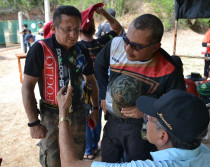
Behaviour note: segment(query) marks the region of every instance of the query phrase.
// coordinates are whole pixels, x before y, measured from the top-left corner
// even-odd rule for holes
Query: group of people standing
[[[161,20],[152,14],[143,14],[132,21],[126,34],[119,22],[103,8],[103,4],[92,5],[89,9],[82,12],[72,6],[59,6],[55,11],[50,25],[51,37],[35,42],[29,51],[26,58],[22,91],[23,102],[29,122],[31,137],[42,140],[38,143],[40,150],[40,162],[43,167],[76,166],[144,166],[162,166],[188,166],[192,165],[208,166],[210,150],[201,143],[201,138],[206,132],[208,125],[208,112],[201,100],[186,92],[183,73],[170,56],[160,45],[164,30]],[[122,116],[116,115],[111,92],[112,84],[120,75],[127,75],[143,83],[143,96],[139,97],[134,105],[120,108]],[[104,130],[101,146],[102,162],[82,161],[83,157],[92,160],[100,137],[96,136],[96,141],[85,140],[87,134],[93,135],[95,130],[99,135],[101,127],[101,110],[105,112],[107,120]],[[104,16],[110,25],[112,30],[97,39],[93,38],[95,27],[93,16],[94,12]],[[82,85],[83,81],[90,89],[91,108],[85,108]],[[41,98],[38,107],[34,92],[35,84],[38,83]],[[143,137],[141,131],[143,123],[147,123],[147,137]],[[81,41],[77,42],[80,36]],[[189,119],[182,119],[189,116]],[[94,130],[88,129],[90,126]],[[114,164],[124,162],[124,164]]]
[[[28,25],[26,24],[25,23],[22,27],[22,31],[21,33],[23,36],[24,52],[27,53],[28,50],[29,49],[31,48],[31,44],[35,42],[34,39],[34,35],[33,37],[32,33],[30,29],[28,29]],[[36,41],[37,40],[43,39],[43,23],[39,22],[38,23],[38,32]],[[28,46],[28,49],[27,48]]]

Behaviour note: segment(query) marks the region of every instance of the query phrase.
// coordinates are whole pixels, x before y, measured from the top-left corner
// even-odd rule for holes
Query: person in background
[[[27,29],[28,25],[26,24],[25,23],[22,27],[22,32],[20,33],[24,36],[23,37],[26,35],[28,28]]]
[[[204,103],[197,97],[183,90],[172,90],[162,96],[158,99],[146,96],[140,96],[135,103],[138,110],[144,113],[144,119],[147,123],[147,130],[146,137],[150,143],[154,144],[159,151],[151,152],[152,160],[147,159],[146,161],[138,160],[125,163],[111,163],[79,160],[77,157],[77,150],[74,142],[72,138],[72,132],[70,129],[72,122],[67,119],[68,111],[71,104],[73,87],[69,86],[65,95],[65,87],[62,88],[57,95],[57,99],[59,107],[59,138],[60,154],[62,167],[134,167],[164,167],[196,167],[200,166],[205,167],[209,167],[210,161],[210,149],[200,142],[208,131],[209,117],[208,111]]]
[[[26,54],[27,52],[27,44],[30,50],[31,47],[31,44],[34,43],[34,37],[31,33],[31,30],[27,29],[26,32],[25,36],[24,37],[24,45],[26,45],[25,52]]]
[[[40,40],[43,39],[43,32],[44,34],[43,29],[43,23],[42,22],[38,22],[38,32],[36,38],[36,40]]]
[[[205,57],[210,57],[210,28],[205,34],[204,38],[202,42],[202,46],[207,48],[206,49]],[[205,59],[204,62],[205,60],[204,64],[205,62],[204,67],[204,79],[207,80],[209,76],[208,69],[209,71],[210,65],[210,60]]]
[[[25,43],[24,39],[26,34],[30,31],[27,31],[30,29],[26,28],[29,26],[26,24],[25,23],[22,27],[22,32],[20,32],[23,36],[24,52],[27,53],[27,47],[28,45],[30,49],[30,44],[29,43]]]
[[[101,153],[103,162],[120,162],[123,155],[125,152],[126,162],[134,160],[143,160],[151,158],[149,152],[156,149],[154,145],[150,144],[143,136],[142,138],[141,130],[143,126],[143,114],[137,109],[135,105],[128,107],[123,107],[121,110],[122,116],[117,116],[116,114],[111,95],[111,89],[116,78],[122,74],[124,74],[139,79],[143,84],[144,90],[143,94],[157,98],[173,89],[177,89],[186,90],[183,74],[181,72],[174,64],[174,62],[168,53],[160,47],[164,29],[161,20],[152,14],[145,14],[138,17],[132,21],[126,34],[120,37],[116,37],[108,43],[105,46],[98,54],[95,61],[95,75],[98,82],[101,98],[101,106],[106,113],[107,119],[108,119],[104,128],[103,138],[101,144]],[[111,68],[110,77],[108,77],[108,71],[109,67]]]
[[[111,31],[111,27],[109,22],[107,21],[105,22],[100,24],[98,27],[96,34],[95,34],[97,38],[98,38]],[[114,9],[110,8],[106,10],[108,14],[109,13],[111,16],[115,17],[116,11]]]
[[[81,29],[80,36],[81,41],[79,43],[84,47],[88,49],[93,63],[95,63],[95,57],[104,46],[105,44],[118,35],[120,35],[122,31],[122,27],[117,20],[108,13],[103,9],[103,5],[102,3],[98,3],[98,4],[92,6],[88,9],[84,11],[81,12],[82,16],[82,25]],[[101,127],[101,119],[102,109],[100,106],[99,111],[99,119],[98,124],[96,127],[92,128],[87,123],[86,128],[86,146],[85,153],[83,158],[86,159],[93,159],[97,154],[99,150],[98,145],[99,139],[100,141]],[[107,21],[110,25],[112,30],[111,29],[108,33],[103,35],[97,39],[94,39],[93,37],[95,33],[95,25],[93,15],[94,11],[95,12],[101,15],[107,19]],[[87,105],[87,117],[91,112],[92,107]],[[99,95],[99,104],[100,102],[100,93]],[[87,17],[89,20],[89,22],[87,22]]]
[[[194,81],[190,79],[185,78],[184,81],[185,79],[185,83],[187,92],[191,93],[198,97],[199,97],[199,93],[198,93],[196,85]],[[183,65],[181,58],[178,56],[171,56],[172,58],[175,62],[178,67],[181,71],[182,73],[184,72]]]
[[[86,114],[86,110],[84,104],[82,85],[82,80],[83,80],[92,87],[91,98],[93,109],[88,119],[91,119],[97,126],[99,105],[98,98],[98,88],[94,74],[93,65],[88,50],[77,43],[81,26],[81,14],[79,10],[72,6],[64,5],[56,8],[53,15],[53,23],[50,27],[53,33],[52,37],[35,42],[29,51],[26,58],[22,88],[22,97],[24,106],[28,119],[31,137],[37,139],[41,139],[37,145],[40,147],[40,162],[43,167],[61,167],[58,140],[58,124],[59,120],[58,116],[59,110],[57,103],[56,96],[59,90],[64,86],[70,84],[74,87],[72,105],[69,109],[69,114],[68,119],[72,121],[71,131],[78,151],[77,158],[82,159],[84,154],[85,144]],[[39,100],[39,110],[37,107],[37,101],[35,97],[35,85],[38,83],[41,100]]]

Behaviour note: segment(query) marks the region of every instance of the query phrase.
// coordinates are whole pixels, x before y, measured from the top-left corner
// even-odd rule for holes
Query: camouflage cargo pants
[[[46,138],[42,139],[41,140],[37,145],[40,147],[40,162],[42,166],[43,167],[59,167],[61,166],[60,159],[60,155],[58,139],[58,124],[59,120],[58,115],[57,113],[53,113],[49,111],[42,111],[41,118],[41,124],[45,125],[48,130],[48,132]],[[73,114],[72,112],[69,116],[72,122],[70,129],[71,132],[79,155],[77,156],[81,159],[83,158],[85,147],[85,140],[86,120],[86,111],[83,105],[83,103],[80,104],[73,107]]]

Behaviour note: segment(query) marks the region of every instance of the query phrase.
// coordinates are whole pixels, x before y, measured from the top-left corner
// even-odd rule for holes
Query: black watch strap
[[[92,110],[99,110],[99,106],[94,106],[96,107],[92,107]]]
[[[37,121],[30,123],[28,123],[28,126],[31,127],[35,126],[40,124],[40,120],[37,120]]]

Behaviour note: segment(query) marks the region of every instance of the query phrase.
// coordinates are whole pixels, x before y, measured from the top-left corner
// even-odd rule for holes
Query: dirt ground
[[[2,166],[7,167],[40,167],[38,155],[39,154],[39,150],[36,144],[39,140],[31,139],[27,125],[28,121],[22,104],[21,89],[21,84],[19,78],[18,66],[16,56],[15,58],[15,53],[20,53],[22,49],[15,47],[6,48],[0,49],[0,64],[1,62],[0,71],[0,113],[0,158],[3,158]],[[177,47],[177,54],[184,55],[192,55],[201,56],[201,51],[204,50],[201,46],[201,42],[203,38],[203,34],[198,34],[190,30],[178,30]],[[198,72],[203,74],[203,59],[182,58],[184,65],[184,74],[190,74],[190,72]],[[164,36],[162,43],[162,47],[168,52],[172,55],[174,36],[173,32],[167,32]],[[208,140],[204,140],[204,144],[205,142],[210,148],[210,135]],[[36,97],[39,98],[37,87],[36,89]],[[24,65],[24,60],[21,60],[22,68]]]

